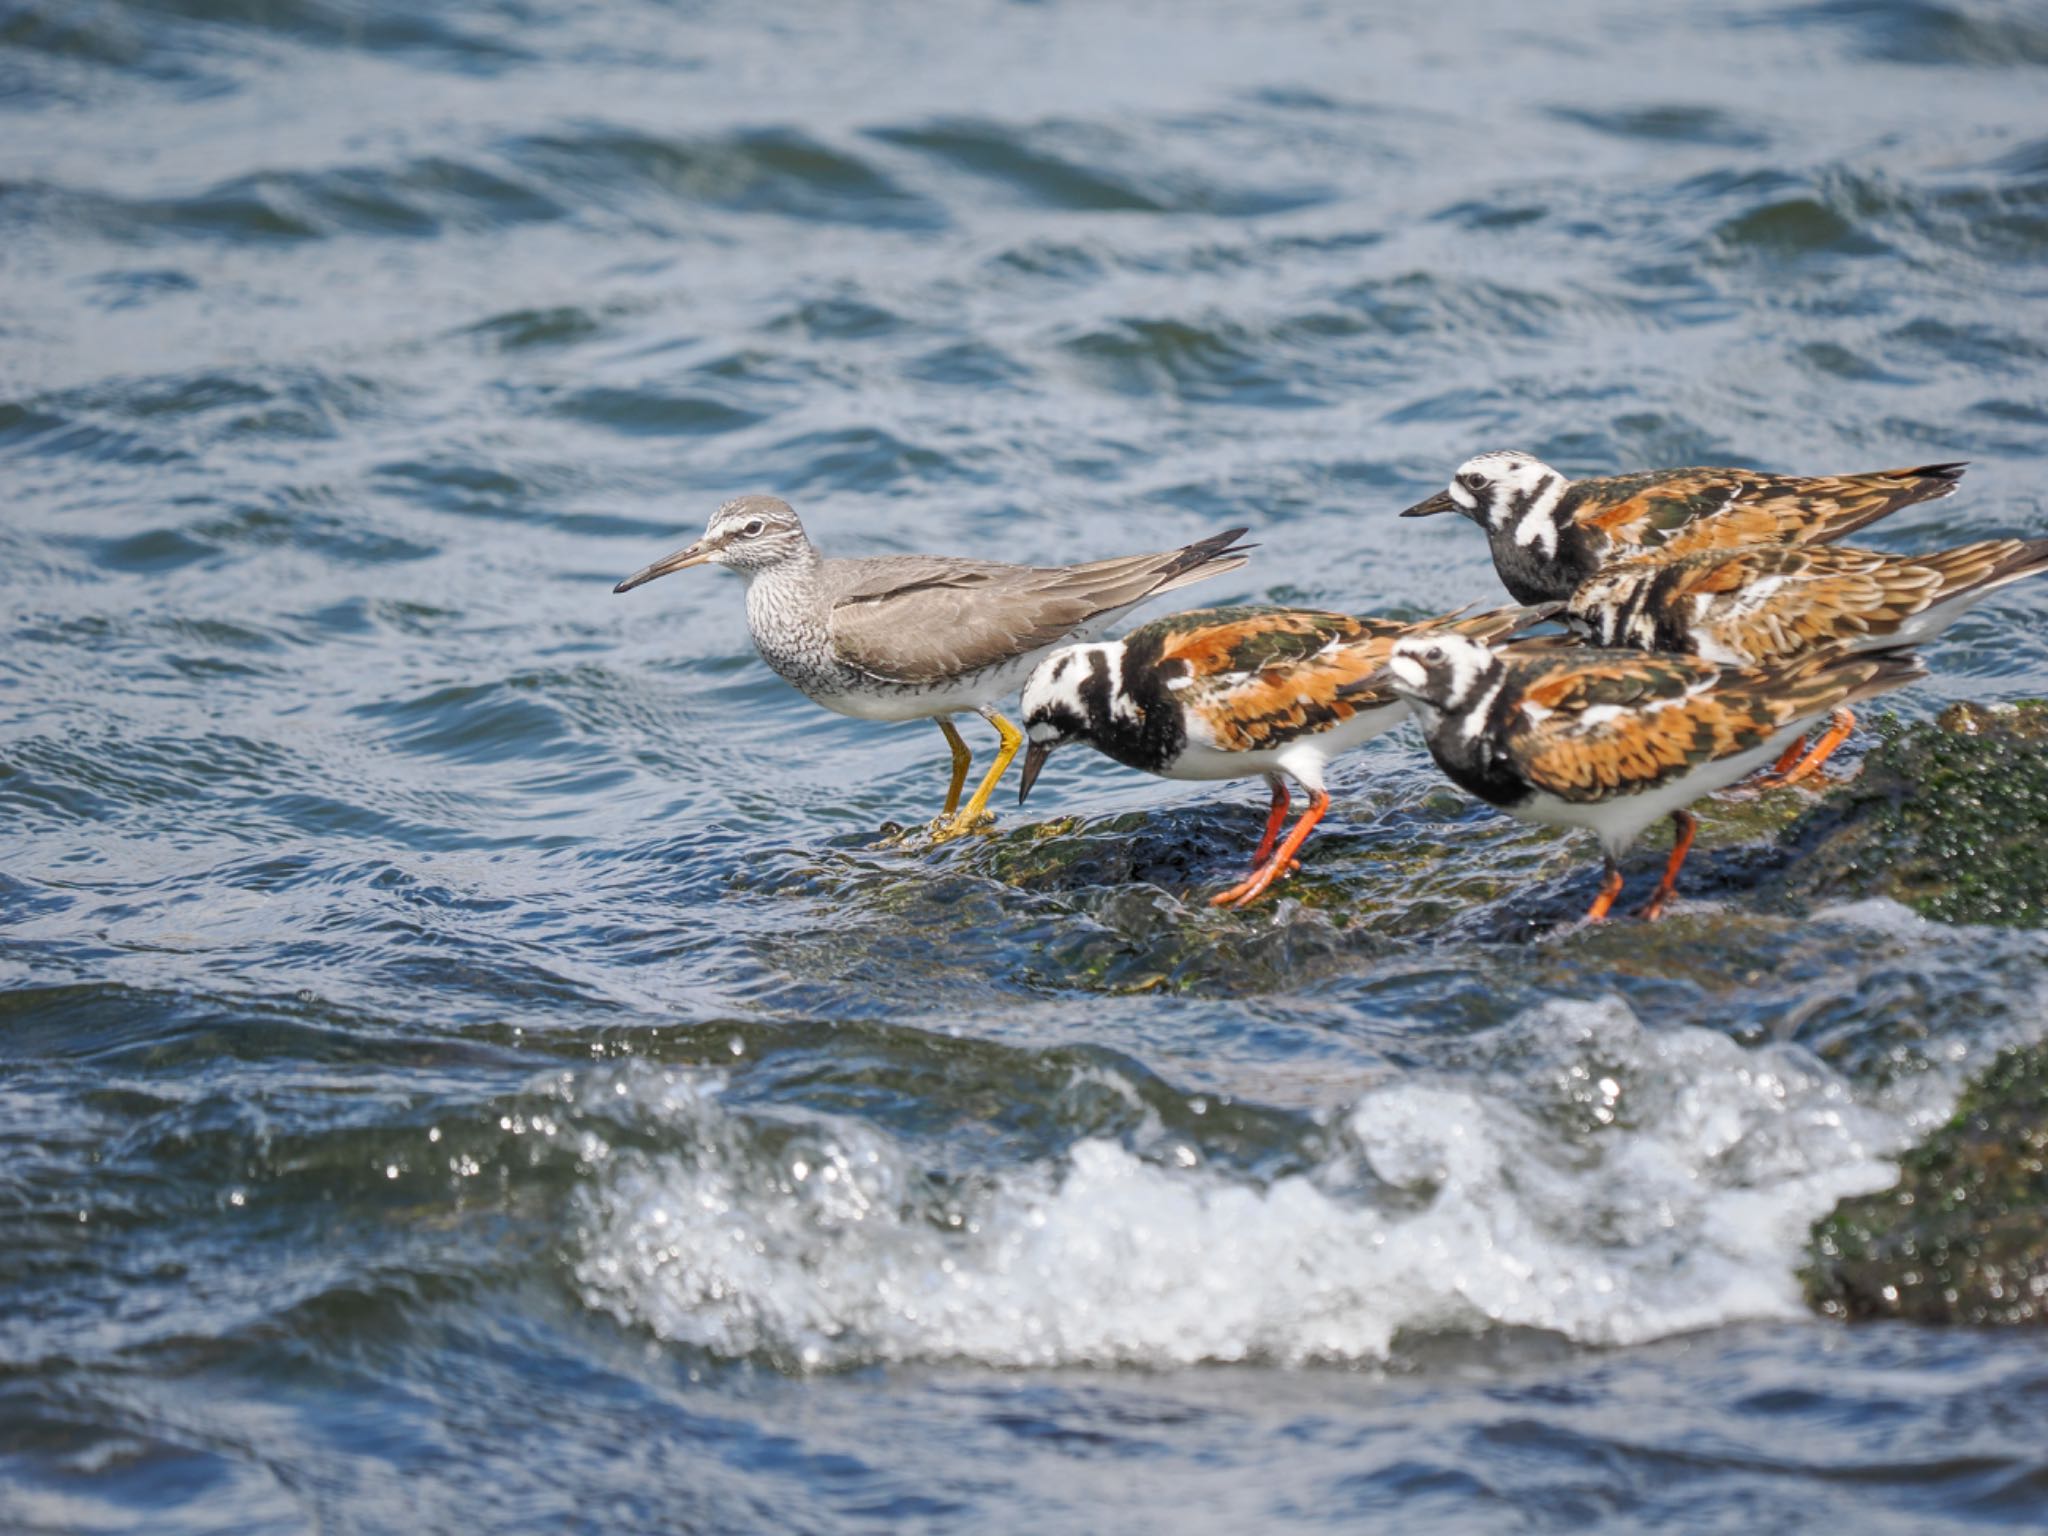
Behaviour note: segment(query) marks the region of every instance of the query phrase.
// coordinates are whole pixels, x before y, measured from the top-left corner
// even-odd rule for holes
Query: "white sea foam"
[[[1862,1097],[1810,1055],[1791,1047],[1748,1049],[1706,1029],[1645,1030],[1622,1003],[1552,1004],[1471,1045],[1468,1069],[1369,1088],[1340,1119],[1316,1168],[1262,1184],[1212,1168],[1168,1139],[1139,1153],[1107,1140],[1082,1140],[1057,1159],[940,1193],[913,1152],[870,1127],[836,1128],[791,1148],[726,1109],[718,1080],[644,1069],[576,1087],[657,1126],[671,1151],[615,1153],[593,1136],[573,1268],[586,1302],[659,1336],[729,1355],[765,1354],[808,1369],[877,1361],[961,1359],[1003,1365],[1384,1359],[1397,1333],[1523,1325],[1594,1343],[1628,1343],[1739,1319],[1797,1314],[1796,1268],[1807,1226],[1841,1197],[1889,1184],[1892,1154],[1946,1103],[1889,1104]]]

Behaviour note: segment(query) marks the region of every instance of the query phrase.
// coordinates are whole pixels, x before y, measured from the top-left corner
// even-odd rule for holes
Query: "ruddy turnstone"
[[[1764,666],[1786,663],[1828,645],[1858,652],[1924,643],[1998,588],[2048,568],[2048,540],[2001,539],[1969,544],[1923,556],[1889,554],[1840,546],[1760,547],[1679,556],[1659,555],[1615,563],[1577,588],[1563,611],[1566,625],[1592,645],[1689,654],[1723,665]],[[1830,728],[1809,753],[1797,741],[1777,766],[1772,783],[1791,783],[1812,774],[1853,729],[1853,713],[1837,709]]]
[[[936,719],[952,750],[952,773],[944,810],[933,826],[935,841],[957,837],[981,821],[991,792],[1024,740],[996,708],[1050,648],[1069,640],[1100,633],[1142,601],[1244,566],[1239,527],[1175,550],[1068,566],[1036,567],[922,555],[843,559],[822,557],[788,503],[765,495],[729,501],[712,515],[702,538],[625,578],[613,590],[622,593],[674,571],[713,562],[736,570],[745,578],[747,623],[757,651],[773,669],[812,700],[840,714],[877,721]],[[963,809],[958,803],[972,757],[951,718],[971,711],[992,724],[1001,742],[995,761]]]
[[[1571,481],[1523,451],[1503,450],[1479,454],[1460,466],[1447,489],[1401,512],[1406,518],[1458,511],[1486,531],[1496,571],[1516,602],[1535,603],[1564,599],[1606,564],[1655,550],[1676,554],[1747,546],[1827,543],[1911,504],[1951,495],[1965,467],[1958,463],[1830,477],[1790,477],[1737,468],[1680,468]]]
[[[1464,636],[1407,638],[1394,646],[1388,665],[1392,689],[1413,705],[1433,757],[1454,783],[1528,823],[1590,829],[1601,839],[1606,878],[1587,918],[1604,920],[1622,887],[1618,858],[1644,829],[1666,815],[1674,821],[1675,843],[1663,875],[1642,916],[1655,919],[1669,902],[1697,825],[1687,807],[1771,760],[1811,720],[1839,707],[1894,689],[1925,675],[1924,665],[1910,653],[1822,651],[1777,668],[1724,668],[1697,657],[1586,649],[1540,641],[1495,649]]]
[[[1409,710],[1386,686],[1385,663],[1396,640],[1428,632],[1497,637],[1549,614],[1546,610],[1518,609],[1411,622],[1280,607],[1242,606],[1180,612],[1151,622],[1116,641],[1063,647],[1042,660],[1024,685],[1020,705],[1029,742],[1020,787],[1020,805],[1055,748],[1080,740],[1122,764],[1174,780],[1217,780],[1263,776],[1271,788],[1270,810],[1249,876],[1211,899],[1211,904],[1249,905],[1294,864],[1299,848],[1330,805],[1322,774],[1328,761],[1400,724]],[[1310,804],[1283,841],[1277,841],[1290,804],[1288,777],[1309,791]]]

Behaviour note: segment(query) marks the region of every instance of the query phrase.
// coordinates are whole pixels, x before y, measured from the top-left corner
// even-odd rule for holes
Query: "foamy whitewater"
[[[880,1361],[964,1360],[1004,1366],[1384,1360],[1398,1336],[1523,1326],[1594,1344],[1626,1344],[1741,1319],[1798,1314],[1796,1271],[1807,1227],[1842,1197],[1885,1187],[1895,1175],[1889,1158],[1948,1110],[1957,1074],[1925,1072],[1882,1092],[1858,1091],[1799,1046],[1747,1048],[1704,1028],[1647,1029],[1622,1001],[1554,1002],[1464,1043],[1457,1084],[1418,1072],[1371,1088],[1326,1125],[1306,1171],[1255,1184],[1162,1133],[1134,1148],[1101,1139],[1077,1140],[1055,1162],[979,1177],[949,1177],[869,1127],[843,1121],[797,1134],[729,1108],[720,1077],[630,1066],[561,1083],[555,1091],[627,1128],[635,1151],[588,1133],[572,1270],[587,1303],[671,1341],[806,1370]]]

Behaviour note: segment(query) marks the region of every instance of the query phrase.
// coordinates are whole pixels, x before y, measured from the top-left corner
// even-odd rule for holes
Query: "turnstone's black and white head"
[[[1445,491],[1403,511],[1402,516],[1413,517],[1456,511],[1490,532],[1519,532],[1528,521],[1531,511],[1540,508],[1545,515],[1554,510],[1569,482],[1530,453],[1518,450],[1494,450],[1472,457],[1460,465]],[[1533,531],[1524,543],[1541,536]]]
[[[1389,686],[1420,714],[1426,724],[1445,715],[1460,713],[1480,702],[1500,686],[1501,664],[1494,650],[1483,641],[1455,633],[1439,633],[1405,638],[1394,645],[1388,661]]]
[[[1108,751],[1113,735],[1119,736],[1139,722],[1138,710],[1122,692],[1123,641],[1065,646],[1043,659],[1025,682],[1019,699],[1027,745],[1018,801],[1024,803],[1053,750],[1076,741],[1096,742]]]
[[[622,593],[672,572],[707,563],[724,565],[750,576],[813,551],[799,518],[787,502],[771,496],[753,495],[729,501],[712,514],[701,539],[644,568],[617,584],[613,591]]]
[[[1571,483],[1527,451],[1498,450],[1471,457],[1460,466],[1446,490],[1404,511],[1401,516],[1416,517],[1456,511],[1485,531],[1496,570],[1513,597],[1527,604],[1564,598],[1594,567],[1586,535],[1572,524],[1568,499]]]

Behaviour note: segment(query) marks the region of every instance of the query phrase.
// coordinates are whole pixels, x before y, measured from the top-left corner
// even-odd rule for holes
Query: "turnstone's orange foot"
[[[1654,921],[1661,917],[1674,896],[1678,873],[1692,845],[1697,829],[1697,819],[1687,810],[1673,811],[1674,844],[1661,880],[1641,912],[1644,921]],[[1619,879],[1617,870],[1616,882],[1618,890]]]
[[[1852,772],[1833,772],[1816,765],[1795,776],[1766,775],[1755,782],[1758,793],[1770,793],[1784,789],[1799,789],[1818,795],[1847,784],[1854,776]]]
[[[1611,855],[1604,858],[1604,876],[1602,886],[1594,901],[1588,910],[1585,921],[1597,924],[1607,920],[1623,886],[1623,879],[1617,862]]]
[[[1311,786],[1310,804],[1286,839],[1271,856],[1260,863],[1246,880],[1210,898],[1209,905],[1242,908],[1257,900],[1276,880],[1299,869],[1299,861],[1294,856],[1331,804],[1329,795],[1319,786]]]
[[[1214,780],[1263,776],[1271,787],[1271,803],[1250,876],[1211,899],[1214,905],[1246,906],[1296,866],[1302,844],[1330,805],[1322,774],[1330,759],[1400,724],[1407,707],[1387,688],[1386,661],[1395,642],[1410,635],[1443,633],[1498,638],[1549,614],[1524,608],[1407,623],[1300,609],[1246,606],[1179,613],[1154,621],[1118,641],[1066,647],[1045,659],[1025,683],[1021,703],[1028,741],[1019,798],[1027,797],[1052,751],[1079,740],[1119,762],[1173,780]],[[1283,838],[1290,778],[1309,792],[1311,804]]]
[[[1736,468],[1688,468],[1651,471],[1571,482],[1527,453],[1507,450],[1482,453],[1461,465],[1446,490],[1403,511],[1402,517],[1458,512],[1485,530],[1497,572],[1517,602],[1538,603],[1569,598],[1578,587],[1612,562],[1650,553],[1689,554],[1753,546],[1825,544],[1908,505],[1951,494],[1965,466],[1956,463],[1829,477],[1789,477]]]
[[[877,720],[937,719],[951,750],[951,775],[940,842],[981,825],[994,787],[1022,744],[1022,735],[994,709],[1061,642],[1100,633],[1143,601],[1245,565],[1240,527],[1174,550],[1067,566],[1033,567],[936,556],[830,559],[820,555],[787,502],[751,495],[728,503],[711,516],[703,537],[618,583],[622,593],[669,573],[708,563],[726,565],[745,577],[748,626],[756,649],[772,668],[815,702],[844,715]],[[971,759],[951,717],[978,713],[995,728],[1003,745],[964,809],[958,805]]]
[[[1817,786],[1828,782],[1830,777],[1822,772],[1822,766],[1849,736],[1854,728],[1854,713],[1845,707],[1834,710],[1830,729],[1808,750],[1794,751],[1804,746],[1803,736],[1789,748],[1769,774],[1758,783],[1760,790],[1767,791],[1810,783]],[[1793,759],[1787,767],[1786,758]]]
[[[1645,828],[1670,815],[1677,833],[1671,858],[1643,916],[1654,918],[1669,905],[1695,829],[1686,807],[1772,761],[1812,720],[1925,676],[1925,666],[1908,651],[1820,652],[1780,667],[1722,667],[1697,657],[1569,647],[1537,641],[1494,647],[1465,636],[1447,634],[1404,639],[1394,646],[1388,664],[1393,690],[1413,705],[1434,760],[1461,788],[1523,820],[1542,825],[1586,828],[1598,834],[1605,860],[1605,880],[1587,918],[1605,920],[1623,888],[1618,859]]]

